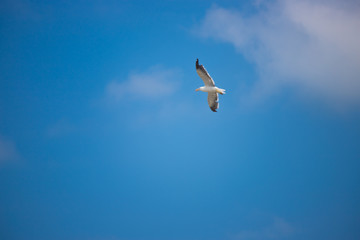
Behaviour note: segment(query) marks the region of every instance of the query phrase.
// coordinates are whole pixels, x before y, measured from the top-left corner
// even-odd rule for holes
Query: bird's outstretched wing
[[[218,98],[218,93],[213,92],[209,92],[208,95],[208,102],[210,109],[214,112],[218,112],[216,111],[219,107]]]
[[[199,65],[199,61],[197,58],[196,63],[196,71],[200,77],[203,81],[205,86],[215,87],[215,84],[213,80],[206,70],[203,65]]]

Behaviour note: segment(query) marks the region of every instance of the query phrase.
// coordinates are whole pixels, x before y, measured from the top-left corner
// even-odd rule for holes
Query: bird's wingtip
[[[211,108],[210,106],[210,108],[213,112],[217,112],[216,109],[217,108]]]

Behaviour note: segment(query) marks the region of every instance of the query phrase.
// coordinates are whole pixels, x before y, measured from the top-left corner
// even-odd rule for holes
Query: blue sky
[[[2,2],[0,12],[0,220],[0,239],[138,240],[189,240],[360,239],[360,234],[360,147],[360,30],[360,5],[355,1],[282,1],[89,1],[57,2],[16,0]],[[194,92],[202,83],[195,71],[196,57],[206,67],[218,86],[227,90],[227,94],[220,97],[220,110],[214,114],[208,107],[205,93]]]

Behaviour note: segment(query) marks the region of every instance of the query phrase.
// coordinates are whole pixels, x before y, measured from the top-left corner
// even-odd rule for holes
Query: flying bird
[[[207,92],[208,94],[208,102],[210,109],[214,112],[218,112],[216,111],[219,107],[218,96],[218,94],[224,95],[222,94],[225,94],[225,89],[221,89],[215,86],[214,80],[211,77],[206,70],[203,65],[199,65],[199,61],[197,58],[196,63],[196,71],[205,84],[206,85],[196,89],[195,91],[200,91]]]

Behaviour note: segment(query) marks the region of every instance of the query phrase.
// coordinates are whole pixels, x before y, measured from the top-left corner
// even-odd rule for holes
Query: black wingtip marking
[[[216,109],[217,108],[211,108],[210,106],[210,108],[213,112],[217,112]]]
[[[197,58],[196,63],[196,69],[200,68],[199,61]]]

